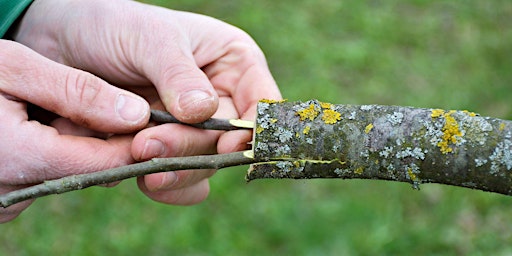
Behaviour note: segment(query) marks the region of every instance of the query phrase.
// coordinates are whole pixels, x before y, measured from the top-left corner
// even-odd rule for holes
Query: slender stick
[[[151,110],[151,119],[156,122],[163,123],[176,123],[190,126],[202,129],[215,130],[224,130],[226,131],[242,129],[252,129],[254,125],[253,122],[243,120],[233,119],[223,119],[211,118],[201,123],[192,124],[184,123],[180,121],[169,113],[164,111],[156,110]]]
[[[79,190],[96,185],[104,184],[153,173],[191,169],[218,169],[233,166],[249,164],[253,163],[254,159],[247,155],[247,152],[237,152],[225,154],[181,157],[169,158],[156,158],[148,161],[105,170],[98,172],[69,176],[54,180],[46,181],[40,184],[27,188],[14,191],[0,196],[0,205],[4,208],[19,202],[52,194],[58,194],[75,190]]]

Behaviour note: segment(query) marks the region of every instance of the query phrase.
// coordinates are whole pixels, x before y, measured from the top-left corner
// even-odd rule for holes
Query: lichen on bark
[[[252,165],[247,175],[247,180],[263,178],[350,178],[391,180],[411,183],[416,188],[423,183],[438,183],[465,187],[511,195],[512,191],[512,125],[510,121],[487,117],[483,117],[471,112],[394,106],[368,105],[336,105],[313,100],[305,102],[259,102],[253,145],[255,161],[262,162]]]

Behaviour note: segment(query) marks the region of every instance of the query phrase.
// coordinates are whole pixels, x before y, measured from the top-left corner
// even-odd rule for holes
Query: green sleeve
[[[5,33],[7,32],[10,27],[23,12],[32,2],[32,0],[0,0],[0,38],[4,37]]]

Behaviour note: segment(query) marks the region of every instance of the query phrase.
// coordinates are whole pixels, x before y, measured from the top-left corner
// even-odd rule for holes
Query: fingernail
[[[174,184],[178,181],[178,177],[176,173],[174,172],[166,172],[161,181],[161,184],[155,189],[158,190],[164,190],[172,188]]]
[[[142,160],[158,157],[164,155],[165,151],[165,147],[163,142],[157,139],[150,139],[146,141],[142,154]]]
[[[148,111],[148,104],[142,98],[136,97],[129,95],[124,94],[120,94],[117,99],[116,106],[116,111],[119,116],[124,120],[130,122],[134,122],[138,121],[144,117]]]
[[[204,101],[205,102],[210,101],[214,101],[214,97],[210,92],[202,90],[192,90],[181,94],[178,101],[179,107],[182,111],[184,111],[188,112],[202,110],[197,108],[203,108]]]

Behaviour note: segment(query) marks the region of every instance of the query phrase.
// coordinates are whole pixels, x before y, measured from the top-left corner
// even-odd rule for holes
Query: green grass
[[[46,254],[99,255],[395,255],[512,255],[512,198],[500,195],[438,185],[422,185],[420,191],[415,191],[407,184],[377,181],[341,180],[276,181],[272,180],[258,180],[246,185],[243,178],[245,168],[232,168],[220,172],[211,179],[212,193],[204,203],[190,207],[167,206],[150,201],[137,190],[133,181],[127,181],[113,189],[97,188],[39,199],[15,221],[0,226],[0,252],[6,255],[42,255]],[[341,0],[271,1],[228,0],[224,1],[181,0],[177,1],[146,1],[177,9],[203,13],[241,27],[254,37],[266,54],[271,69],[285,97],[291,100],[306,100],[312,98],[335,103],[366,104],[370,103],[471,110],[486,115],[512,119],[512,1],[497,1],[373,1]]]

